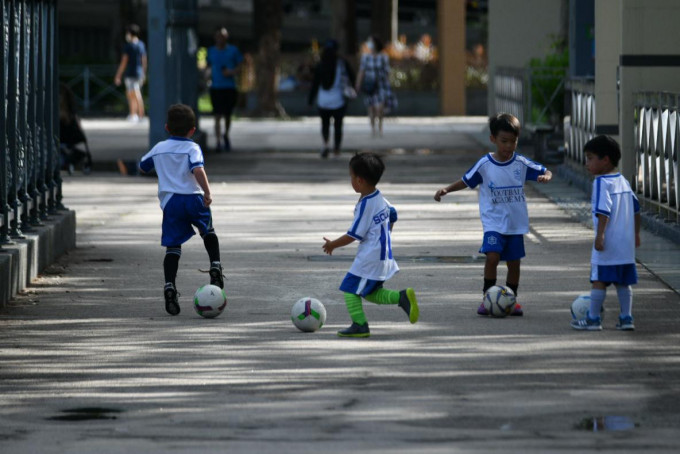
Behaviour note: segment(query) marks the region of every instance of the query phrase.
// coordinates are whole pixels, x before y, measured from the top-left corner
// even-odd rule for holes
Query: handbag
[[[341,72],[341,82],[343,89],[343,97],[349,100],[354,99],[358,96],[356,91],[350,82],[344,60],[339,60],[343,63],[340,70]]]
[[[348,99],[354,99],[357,97],[357,93],[355,89],[350,85],[348,84],[344,86],[343,92],[343,96]]]

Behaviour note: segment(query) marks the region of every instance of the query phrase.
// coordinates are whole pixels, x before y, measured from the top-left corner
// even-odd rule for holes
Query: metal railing
[[[63,65],[59,67],[60,76],[60,80],[70,89],[74,96],[78,111],[86,114],[94,111],[101,112],[110,107],[112,101],[118,101],[121,105],[126,106],[126,98],[122,89],[114,85],[113,81],[117,66],[115,65]]]
[[[572,78],[567,83],[567,89],[570,93],[571,104],[568,131],[565,127],[566,157],[567,161],[582,168],[585,163],[585,156],[583,150],[585,143],[596,135],[596,114],[595,91],[594,80],[589,78],[580,79]]]
[[[0,244],[12,243],[12,238],[22,238],[22,231],[28,231],[62,207],[59,142],[59,97],[57,67],[57,0],[0,0],[3,30],[0,40],[0,52],[3,62],[3,75],[0,79],[0,90],[5,101],[5,107],[0,113],[0,220]]]
[[[680,170],[678,165],[680,132],[680,94],[660,92],[640,92],[635,94],[635,144],[636,170],[634,188],[644,208],[659,215],[668,220],[680,223],[679,201],[680,197]]]
[[[522,124],[550,124],[556,127],[560,127],[559,122],[563,114],[563,93],[567,77],[566,68],[556,67],[529,67],[525,68],[497,67],[494,74],[494,103],[495,111],[511,113],[519,119]]]

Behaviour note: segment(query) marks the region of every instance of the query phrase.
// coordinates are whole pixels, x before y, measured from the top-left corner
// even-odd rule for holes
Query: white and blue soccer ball
[[[197,314],[205,318],[214,318],[220,315],[224,310],[227,304],[227,299],[224,290],[217,286],[208,284],[198,288],[194,296],[194,308]]]
[[[307,332],[313,332],[319,330],[324,324],[326,320],[326,311],[324,305],[317,299],[309,297],[305,297],[298,300],[293,306],[291,312],[291,319],[293,323],[300,331]]]
[[[505,317],[511,313],[516,303],[516,298],[513,291],[509,288],[502,286],[492,286],[485,292],[483,303],[490,315],[494,317]]]
[[[590,292],[589,293],[579,295],[572,303],[571,306],[571,315],[574,320],[580,320],[586,318],[587,315],[590,308],[591,300]],[[604,319],[604,306],[602,306],[600,314],[601,319]]]

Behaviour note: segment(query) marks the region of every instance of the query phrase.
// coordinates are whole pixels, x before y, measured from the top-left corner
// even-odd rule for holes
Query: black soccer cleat
[[[353,322],[349,327],[343,330],[338,331],[337,334],[340,337],[344,337],[365,338],[370,336],[370,332],[369,327],[367,322],[362,325],[357,323]]]
[[[419,318],[419,309],[418,304],[415,293],[413,288],[407,288],[407,289],[400,291],[400,299],[398,304],[406,313],[409,317],[409,321],[413,324],[417,322]]]
[[[212,262],[211,267],[209,271],[210,279],[210,284],[220,287],[222,290],[224,287],[224,280],[223,269],[220,262]]]
[[[180,307],[178,301],[179,294],[175,287],[172,283],[167,283],[164,288],[165,306],[166,311],[171,315],[175,316],[180,313]]]

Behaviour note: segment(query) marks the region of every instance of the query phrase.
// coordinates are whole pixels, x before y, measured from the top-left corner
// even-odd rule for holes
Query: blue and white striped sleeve
[[[139,168],[142,172],[147,173],[154,169],[154,166],[153,155],[152,151],[150,151],[142,157],[138,165]]]
[[[472,189],[483,182],[483,178],[479,170],[482,164],[488,161],[486,157],[481,159],[472,167],[466,172],[462,179],[462,180],[468,187]]]
[[[197,144],[193,143],[188,157],[189,159],[189,168],[192,173],[194,169],[198,167],[204,167],[204,160],[202,152],[200,146]]]
[[[355,208],[355,216],[351,227],[346,234],[359,241],[363,241],[370,227],[372,221],[371,218],[370,213],[367,213],[367,199],[362,199]]]
[[[604,183],[604,179],[601,177],[596,178],[594,183],[595,199],[595,203],[594,210],[595,214],[600,214],[609,217],[611,216],[612,200],[611,195],[609,191]]]

